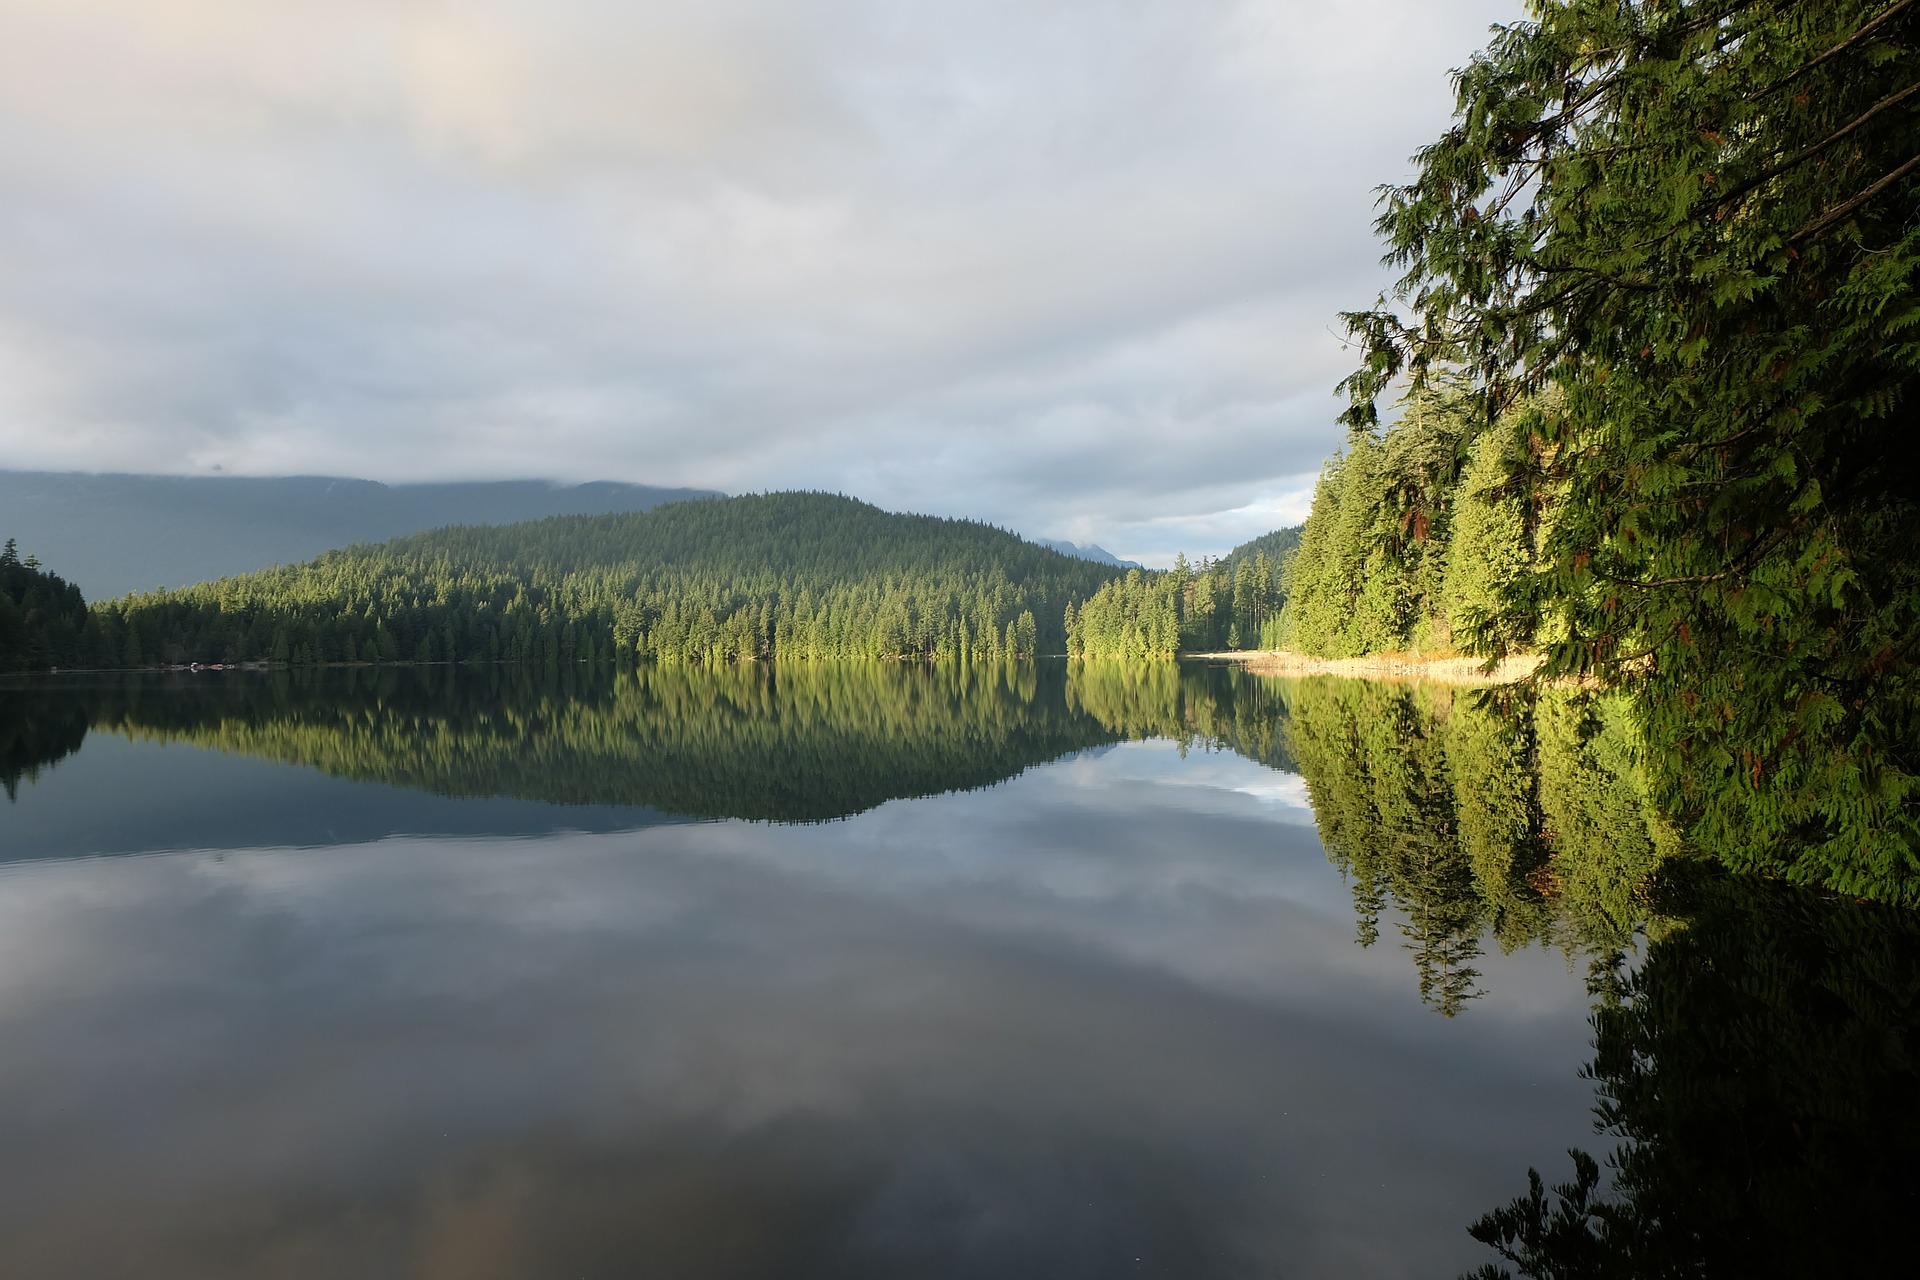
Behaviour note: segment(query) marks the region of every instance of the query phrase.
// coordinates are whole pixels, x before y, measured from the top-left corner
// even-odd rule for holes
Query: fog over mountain
[[[188,477],[115,474],[0,472],[0,537],[16,538],[21,555],[32,554],[94,600],[162,586],[174,587],[315,556],[323,551],[453,524],[497,524],[545,517],[643,511],[669,501],[716,495],[713,491],[608,483],[562,486],[542,481],[387,485],[368,480],[327,477]]]

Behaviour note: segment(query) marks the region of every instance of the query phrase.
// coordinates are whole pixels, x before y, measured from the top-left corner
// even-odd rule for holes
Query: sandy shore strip
[[[1492,685],[1515,681],[1530,675],[1542,661],[1538,655],[1513,656],[1503,660],[1492,674],[1483,670],[1485,659],[1464,656],[1432,657],[1404,654],[1386,654],[1344,659],[1327,659],[1283,651],[1240,651],[1188,654],[1181,656],[1241,662],[1253,674],[1280,676],[1329,675],[1363,679],[1425,681],[1454,685]]]

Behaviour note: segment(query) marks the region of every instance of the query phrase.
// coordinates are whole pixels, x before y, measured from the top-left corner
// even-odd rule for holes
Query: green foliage
[[[1920,783],[1910,749],[1920,735],[1920,453],[1911,444],[1920,325],[1920,9],[1897,0],[1534,0],[1532,21],[1503,28],[1458,78],[1456,126],[1420,154],[1417,178],[1386,193],[1379,226],[1404,274],[1391,307],[1348,317],[1367,354],[1348,384],[1356,430],[1374,426],[1376,397],[1406,374],[1417,390],[1441,379],[1470,388],[1480,422],[1502,434],[1510,486],[1539,520],[1539,567],[1506,590],[1509,634],[1488,634],[1493,652],[1535,636],[1547,655],[1546,676],[1580,675],[1639,692],[1655,792],[1693,842],[1736,865],[1891,900],[1920,904]]]
[[[1457,393],[1430,393],[1411,397],[1400,420],[1382,435],[1355,434],[1346,453],[1331,460],[1320,478],[1298,552],[1289,562],[1282,587],[1287,605],[1274,636],[1282,646],[1317,656],[1348,657],[1387,652],[1489,651],[1493,642],[1516,643],[1523,637],[1488,617],[1504,608],[1499,592],[1530,567],[1530,535],[1513,499],[1504,493],[1497,449],[1474,442],[1470,404]]]
[[[514,525],[456,527],[327,554],[316,560],[175,591],[128,597],[96,608],[91,644],[103,665],[264,660],[294,663],[494,660],[553,663],[638,655],[670,663],[781,657],[993,659],[1064,650],[1063,608],[1094,593],[1116,571],[1037,546],[981,523],[888,513],[843,497],[809,492],[681,502],[638,514],[557,518]]]
[[[1105,584],[1065,620],[1068,653],[1072,657],[1103,657],[1129,659],[1173,657],[1180,648],[1182,607],[1179,576],[1175,574],[1152,574],[1130,569],[1125,578]]]
[[[1621,958],[1607,975],[1593,1019],[1599,1121],[1620,1146],[1611,1158],[1612,1186],[1602,1193],[1599,1162],[1575,1150],[1575,1179],[1549,1194],[1531,1169],[1529,1193],[1474,1223],[1471,1233],[1532,1280],[1651,1280],[1699,1276],[1783,1277],[1895,1275],[1911,1267],[1911,1225],[1917,1185],[1911,1157],[1920,1146],[1920,1092],[1913,1087],[1920,1044],[1920,920],[1910,911],[1852,901],[1685,861],[1669,864],[1658,879],[1653,905],[1670,921],[1634,969]],[[1514,1272],[1493,1263],[1474,1273],[1477,1280],[1504,1280]]]
[[[22,561],[13,539],[8,539],[0,550],[0,672],[42,669],[81,662],[84,654],[88,611],[78,587],[41,568],[37,559],[30,555]]]
[[[1507,604],[1532,568],[1527,514],[1519,497],[1505,491],[1508,471],[1500,437],[1489,433],[1474,443],[1452,504],[1453,516],[1438,609],[1451,643],[1467,652],[1485,654],[1504,653],[1528,647],[1533,636],[1510,615]]]

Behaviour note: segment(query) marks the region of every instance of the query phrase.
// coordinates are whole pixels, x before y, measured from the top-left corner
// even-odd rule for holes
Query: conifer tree
[[[1371,431],[1379,395],[1404,374],[1420,389],[1442,378],[1465,385],[1486,428],[1504,432],[1512,479],[1535,513],[1552,504],[1537,567],[1507,595],[1512,635],[1544,639],[1547,676],[1586,675],[1645,695],[1644,725],[1662,796],[1696,842],[1736,862],[1856,892],[1920,903],[1920,776],[1909,751],[1920,732],[1920,461],[1913,443],[1920,310],[1920,6],[1899,0],[1533,0],[1531,20],[1505,27],[1457,78],[1456,125],[1419,155],[1417,177],[1386,192],[1379,227],[1404,275],[1390,300],[1349,318],[1366,356],[1349,381],[1351,426]]]

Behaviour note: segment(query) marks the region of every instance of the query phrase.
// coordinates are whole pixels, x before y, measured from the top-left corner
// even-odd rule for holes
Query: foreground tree
[[[1913,746],[1920,741],[1920,561],[1920,451],[1913,448],[1913,381],[1920,362],[1920,52],[1916,0],[1534,0],[1532,21],[1503,28],[1457,79],[1457,124],[1419,157],[1418,177],[1385,193],[1379,227],[1404,274],[1392,298],[1348,318],[1366,359],[1346,384],[1356,432],[1375,427],[1377,398],[1404,377],[1415,387],[1464,378],[1504,455],[1507,485],[1534,521],[1540,561],[1503,596],[1513,626],[1481,628],[1484,651],[1498,655],[1511,635],[1537,636],[1547,654],[1544,676],[1580,675],[1639,690],[1655,785],[1695,842],[1730,860],[1865,894],[1920,903],[1920,817]]]

